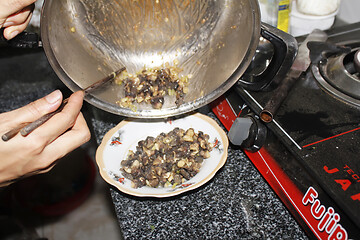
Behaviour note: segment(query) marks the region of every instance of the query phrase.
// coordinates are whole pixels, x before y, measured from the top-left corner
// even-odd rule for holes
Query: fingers
[[[3,19],[6,19],[11,15],[15,14],[28,6],[36,2],[36,0],[0,0],[0,22],[2,18]]]
[[[27,20],[34,9],[34,4],[33,4],[24,8],[18,12],[8,17],[7,18],[3,25],[3,27],[8,27],[12,25],[18,25],[22,24],[27,21]]]
[[[5,38],[9,40],[11,39],[24,30],[31,20],[32,12],[34,8],[34,2],[37,0],[0,0],[0,28],[5,27],[4,34],[3,34]]]
[[[56,114],[46,122],[26,137],[17,134],[11,141],[5,142],[0,142],[0,157],[3,161],[0,161],[0,182],[31,174],[47,171],[53,166],[56,161],[83,144],[90,139],[90,132],[86,122],[80,110],[83,102],[84,93],[81,91],[71,95],[67,104],[62,111]],[[41,109],[41,101],[47,101],[45,98],[32,103],[40,105],[36,108],[40,113]],[[25,106],[20,112],[27,112],[30,117],[32,110],[28,111]],[[52,98],[56,94],[52,93],[46,97]],[[2,129],[3,121],[0,121],[0,127]],[[3,120],[3,114],[0,114],[0,119]]]
[[[74,150],[83,144],[89,141],[91,136],[86,122],[81,112],[78,116],[72,129],[71,129],[56,139],[43,150],[43,156],[49,155],[57,158],[57,159],[61,158],[69,152]],[[47,164],[51,165],[51,162]],[[44,158],[47,159],[49,158]]]
[[[43,143],[46,145],[50,143],[66,131],[74,126],[81,109],[83,101],[84,94],[81,90],[71,95],[67,103],[62,111],[56,114],[41,126],[36,129],[27,137],[30,138],[36,138],[36,141],[47,141]]]
[[[29,104],[25,106],[10,112],[6,113],[3,117],[2,122],[9,122],[9,127],[13,128],[23,123],[33,122],[47,113],[55,111],[60,105],[62,101],[62,94],[60,90],[56,90],[48,95]]]
[[[80,112],[75,122],[74,127],[59,137],[40,151],[34,153],[33,149],[39,147],[37,143],[32,142],[29,144],[30,139],[18,136],[14,141],[9,142],[11,146],[7,148],[4,153],[0,143],[0,156],[4,155],[5,156],[0,163],[0,188],[2,182],[27,176],[48,172],[54,167],[57,160],[63,157],[68,153],[79,147],[90,139],[90,132],[83,116]],[[19,146],[21,151],[14,152]],[[8,158],[13,162],[9,163]],[[3,169],[7,169],[7,171],[2,171]],[[8,149],[12,147],[12,150]]]
[[[32,16],[32,12],[34,8],[34,5],[30,5],[19,12],[13,15],[12,15],[6,19],[3,25],[3,27],[5,27],[4,33],[4,37],[9,40],[13,38],[21,32],[25,30],[30,21]]]
[[[69,99],[69,101],[62,112],[58,113],[42,126],[34,131],[29,137],[37,135],[36,139],[48,139],[47,145],[41,152],[42,165],[37,168],[40,169],[47,169],[55,160],[59,159],[88,141],[90,138],[90,132],[85,119],[80,111],[82,104],[84,93],[81,91],[73,94]]]
[[[37,159],[31,163],[31,172],[35,173],[43,173],[49,171],[53,167],[55,162],[59,159],[63,157],[67,154],[79,147],[90,140],[90,132],[82,113],[79,113],[75,121],[74,126],[63,134],[59,136],[53,141],[44,148],[42,150]]]
[[[50,170],[54,165],[56,161],[86,142],[90,140],[90,132],[84,117],[80,111],[83,103],[84,93],[81,91],[71,95],[67,104],[62,111],[56,114],[46,122],[25,138],[19,134],[7,142],[0,142],[0,183],[9,180]],[[47,96],[13,112],[0,114],[0,132],[3,126],[9,123],[4,123],[4,119],[9,121],[15,116],[21,120],[17,119],[16,121],[28,121],[33,120],[44,113],[56,109],[60,103],[62,98],[61,92],[55,91]]]

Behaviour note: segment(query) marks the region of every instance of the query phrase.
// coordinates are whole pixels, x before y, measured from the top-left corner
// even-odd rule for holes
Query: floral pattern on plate
[[[228,140],[225,133],[214,120],[207,116],[199,113],[195,113],[184,117],[167,120],[146,120],[140,119],[124,120],[106,134],[96,153],[96,159],[100,173],[103,179],[123,192],[131,195],[145,197],[167,197],[177,195],[196,188],[204,184],[212,178],[221,167],[225,164],[227,157]],[[131,187],[131,181],[123,176],[120,170],[122,160],[126,159],[129,149],[134,151],[139,141],[144,139],[149,136],[155,137],[162,132],[167,133],[176,127],[184,129],[193,128],[195,132],[202,131],[210,136],[209,141],[213,143],[213,149],[210,154],[210,158],[205,159],[198,174],[182,184],[165,187],[152,188],[147,186],[135,189]]]

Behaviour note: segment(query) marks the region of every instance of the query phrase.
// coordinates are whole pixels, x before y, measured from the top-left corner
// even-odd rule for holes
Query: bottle
[[[276,27],[285,32],[289,32],[289,28],[290,24],[289,25],[290,11],[290,5],[291,1],[289,0],[267,0],[266,7],[266,19],[263,20],[272,26]],[[263,0],[261,1],[264,2]]]

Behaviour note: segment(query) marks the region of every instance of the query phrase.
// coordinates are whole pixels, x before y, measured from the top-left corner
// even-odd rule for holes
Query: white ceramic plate
[[[145,197],[167,197],[177,195],[196,188],[204,184],[212,178],[219,169],[223,166],[226,161],[227,157],[228,139],[225,133],[212,118],[202,114],[196,113],[182,118],[174,119],[165,121],[143,120],[124,120],[106,134],[96,152],[96,161],[99,167],[100,173],[103,179],[123,192],[131,195]],[[138,142],[145,139],[149,136],[157,137],[161,132],[168,133],[176,127],[186,130],[189,128],[194,128],[195,132],[202,131],[210,136],[209,141],[214,144],[214,148],[210,153],[210,158],[204,160],[199,173],[192,178],[180,185],[173,187],[162,187],[154,188],[146,186],[136,189],[131,187],[131,181],[125,178],[120,171],[121,165],[121,161],[127,158],[129,150],[135,151]]]

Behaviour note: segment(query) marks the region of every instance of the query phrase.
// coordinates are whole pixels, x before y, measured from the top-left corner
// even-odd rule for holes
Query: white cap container
[[[292,7],[290,15],[290,34],[296,37],[298,36],[305,35],[310,33],[315,29],[326,30],[330,28],[333,24],[336,16],[339,10],[338,6],[332,13],[331,13],[324,15],[315,15],[305,14],[297,10],[297,4],[292,4]]]

